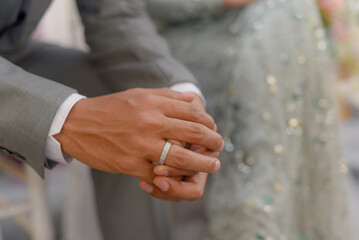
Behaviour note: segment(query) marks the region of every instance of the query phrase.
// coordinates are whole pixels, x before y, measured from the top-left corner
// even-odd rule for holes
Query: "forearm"
[[[222,0],[201,0],[197,1],[191,0],[180,0],[182,1],[174,0],[146,0],[148,10],[151,16],[156,20],[167,23],[182,21],[189,19],[201,18],[206,16],[211,15],[218,13],[223,10],[223,5]]]
[[[66,98],[76,91],[75,90],[40,77],[31,74],[23,70],[0,57],[0,119],[0,147],[15,157],[23,161],[33,167],[39,174],[43,176],[45,160],[45,149],[48,133],[52,122],[58,109]]]

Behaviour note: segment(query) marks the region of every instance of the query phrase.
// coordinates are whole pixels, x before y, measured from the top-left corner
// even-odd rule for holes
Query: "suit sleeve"
[[[146,0],[148,10],[150,14],[154,19],[164,23],[171,23],[180,22],[186,20],[201,18],[217,14],[223,11],[224,7],[223,6],[222,0]]]
[[[78,6],[85,28],[85,32],[86,40],[91,50],[90,53],[92,60],[101,76],[112,88],[118,91],[136,87],[150,88],[169,87],[177,83],[186,82],[191,82],[196,83],[195,79],[188,70],[171,56],[166,43],[157,33],[145,10],[145,4],[143,0],[77,0]]]
[[[0,57],[0,149],[11,157],[21,160],[30,165],[40,176],[44,177],[45,157],[45,147],[50,127],[57,111],[61,105],[71,94],[76,92],[75,90],[49,80],[36,76],[25,71]]]

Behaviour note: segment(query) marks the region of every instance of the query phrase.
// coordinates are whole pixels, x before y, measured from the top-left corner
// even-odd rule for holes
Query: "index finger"
[[[206,182],[207,177],[207,173],[199,173],[191,177],[189,181],[178,181],[170,177],[158,176],[154,178],[154,185],[160,188],[163,183],[164,182],[168,184],[168,187],[164,193],[169,196],[176,198],[185,200],[192,201],[199,199],[203,194]],[[152,194],[156,194],[156,187],[155,190]],[[160,194],[158,191],[157,193],[159,196]]]

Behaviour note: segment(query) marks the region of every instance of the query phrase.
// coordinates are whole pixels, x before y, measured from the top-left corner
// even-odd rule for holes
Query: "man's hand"
[[[225,7],[232,8],[240,7],[248,4],[254,1],[255,0],[222,0]]]
[[[219,134],[212,130],[215,126],[214,121],[204,110],[190,103],[194,100],[192,95],[180,93],[167,89],[148,90],[142,89],[133,89],[123,92],[99,97],[80,100],[72,109],[60,133],[54,137],[61,143],[63,151],[91,167],[100,170],[113,173],[120,173],[146,180],[152,183],[154,176],[152,162],[158,162],[166,140],[171,139],[203,146],[210,151],[217,152],[223,148],[223,140]],[[166,160],[166,165],[185,170],[197,172],[213,172],[218,171],[220,164],[217,158],[203,155],[178,146],[172,145]]]

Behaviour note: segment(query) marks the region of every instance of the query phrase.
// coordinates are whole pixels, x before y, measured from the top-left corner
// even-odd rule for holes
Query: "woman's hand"
[[[157,165],[154,169],[155,179],[151,182],[141,180],[139,186],[145,191],[154,197],[162,200],[179,201],[184,200],[193,201],[201,198],[204,192],[206,182],[208,174],[203,172],[198,172],[180,169],[164,165]],[[186,148],[192,151],[206,156],[218,158],[220,151],[211,151],[202,146],[186,144],[183,142],[169,140],[173,144],[183,148]],[[198,95],[194,94],[193,104],[204,110],[205,109],[203,101]],[[217,126],[215,125],[213,130],[217,131]]]
[[[244,6],[254,1],[255,0],[222,0],[224,6],[228,8],[234,8]]]

